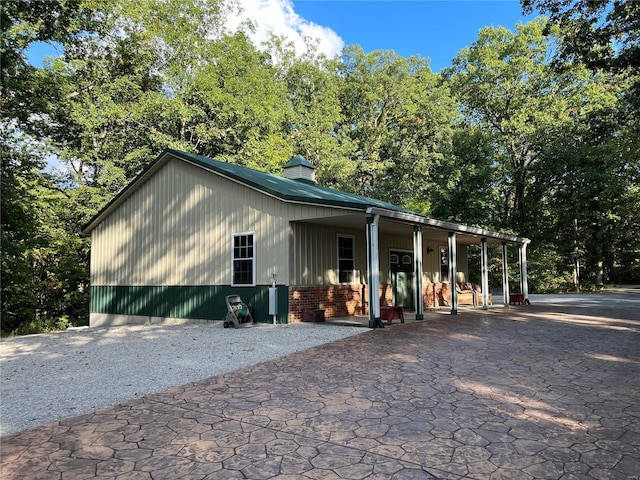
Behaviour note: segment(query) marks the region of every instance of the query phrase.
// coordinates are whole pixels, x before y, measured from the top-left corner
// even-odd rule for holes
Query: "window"
[[[232,237],[233,246],[232,255],[232,285],[255,285],[255,262],[254,233],[252,232],[235,234]]]
[[[339,283],[354,283],[355,278],[354,243],[354,237],[350,236],[338,236],[338,277]]]

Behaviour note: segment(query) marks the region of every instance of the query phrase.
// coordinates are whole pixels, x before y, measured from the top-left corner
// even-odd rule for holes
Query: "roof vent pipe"
[[[299,155],[296,155],[289,160],[284,166],[284,177],[289,179],[301,181],[313,184],[316,184],[315,175],[315,171],[316,167],[303,157]]]

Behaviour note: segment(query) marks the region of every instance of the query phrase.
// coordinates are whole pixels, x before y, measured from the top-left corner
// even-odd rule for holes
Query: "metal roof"
[[[409,211],[389,203],[359,195],[324,187],[304,181],[295,180],[233,164],[219,161],[198,155],[169,149],[165,151],[174,156],[195,164],[272,195],[283,200],[297,202],[364,210],[373,206],[390,210],[409,213]]]
[[[461,233],[479,234],[493,239],[521,243],[530,243],[526,238],[509,235],[432,219],[389,203],[364,196],[324,187],[305,181],[291,179],[229,163],[223,162],[199,155],[172,149],[166,149],[142,172],[83,227],[82,234],[88,234],[96,227],[131,194],[171,158],[177,158],[285,201],[331,207],[346,208],[372,214],[378,214],[384,217],[392,218],[416,225],[424,225]],[[295,166],[302,164],[302,160],[312,165],[302,157],[294,157],[289,163],[296,160]]]

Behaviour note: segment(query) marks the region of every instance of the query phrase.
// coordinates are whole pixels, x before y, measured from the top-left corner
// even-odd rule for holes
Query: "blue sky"
[[[426,0],[401,1],[397,0],[378,1],[368,0],[353,1],[339,0],[294,0],[295,12],[307,20],[332,29],[340,36],[347,45],[359,44],[367,52],[378,50],[392,50],[402,56],[420,55],[431,60],[431,67],[435,72],[450,65],[451,61],[460,50],[475,41],[479,30],[487,26],[503,26],[512,30],[519,21],[525,23],[534,19],[537,15],[523,16],[519,1],[513,0],[496,0],[492,1],[478,0],[450,0],[446,1]]]
[[[519,21],[526,22],[534,19],[537,15],[523,16],[520,4],[517,0],[268,0],[240,0],[247,17],[261,25],[253,41],[258,44],[267,38],[267,31],[290,37],[298,46],[303,45],[302,36],[310,36],[320,39],[321,51],[331,56],[339,52],[344,45],[358,44],[367,52],[378,50],[393,50],[401,56],[419,55],[429,59],[432,70],[436,72],[450,65],[452,60],[459,51],[475,41],[479,30],[486,26],[503,26],[512,30]],[[39,67],[43,55],[57,56],[61,53],[49,45],[37,44],[29,52],[30,62]],[[231,28],[244,19],[239,17],[230,20]]]

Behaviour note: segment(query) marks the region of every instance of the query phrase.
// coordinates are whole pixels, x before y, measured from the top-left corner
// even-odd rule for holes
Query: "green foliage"
[[[403,58],[391,51],[378,51],[367,54],[359,47],[347,47],[344,52],[340,78],[343,83],[340,99],[345,118],[338,132],[341,137],[348,138],[353,145],[352,159],[355,163],[354,179],[358,193],[380,198],[399,205],[404,205],[410,198],[426,200],[431,186],[431,175],[437,170],[451,144],[451,122],[455,115],[455,107],[446,87],[439,84],[437,76],[432,73],[426,61],[419,57]]]
[[[497,166],[494,159],[494,151],[491,138],[485,131],[477,126],[462,124],[454,131],[452,151],[434,174],[434,183],[431,195],[433,199],[432,216],[464,224],[470,224],[481,227],[497,229],[502,214],[500,197]]]
[[[67,316],[79,322],[86,321],[88,304],[88,264],[89,240],[79,238],[76,221],[71,216],[76,214],[73,201],[41,172],[44,163],[43,152],[33,147],[33,141],[15,132],[4,131],[2,141],[2,270],[1,286],[2,314],[2,332],[10,332],[20,328],[21,324],[43,325],[52,318]]]
[[[30,294],[33,287],[33,279],[29,257],[29,252],[40,244],[39,238],[33,234],[38,231],[40,226],[36,198],[33,192],[38,180],[38,173],[43,164],[35,151],[24,144],[13,132],[2,128],[0,141],[1,169],[1,194],[2,229],[1,233],[2,265],[0,282],[2,309],[2,330],[13,330],[22,322],[36,319],[36,301]]]
[[[340,99],[340,94],[343,84],[338,76],[339,65],[336,61],[323,59],[293,60],[285,73],[285,80],[292,112],[289,138],[294,152],[302,155],[317,167],[316,177],[321,184],[353,192],[353,177],[355,173],[355,163],[351,161],[353,147],[349,137],[334,134],[345,121]]]
[[[527,207],[528,190],[534,181],[531,172],[559,128],[567,121],[575,93],[571,89],[575,84],[572,71],[562,75],[556,74],[547,61],[553,39],[543,36],[545,21],[541,19],[525,25],[518,24],[514,33],[502,27],[482,29],[476,42],[461,51],[453,61],[453,66],[445,72],[449,85],[459,100],[465,123],[478,127],[484,137],[483,142],[490,142],[490,148],[493,154],[494,186],[498,190],[501,213],[499,228],[513,228],[524,234],[528,232],[533,220]]]
[[[563,62],[578,60],[593,68],[619,71],[629,69],[638,69],[640,65],[640,3],[633,0],[614,1],[610,0],[593,1],[589,0],[520,0],[526,14],[536,10],[544,14],[549,14],[551,23],[560,27],[564,35],[558,59]]]

